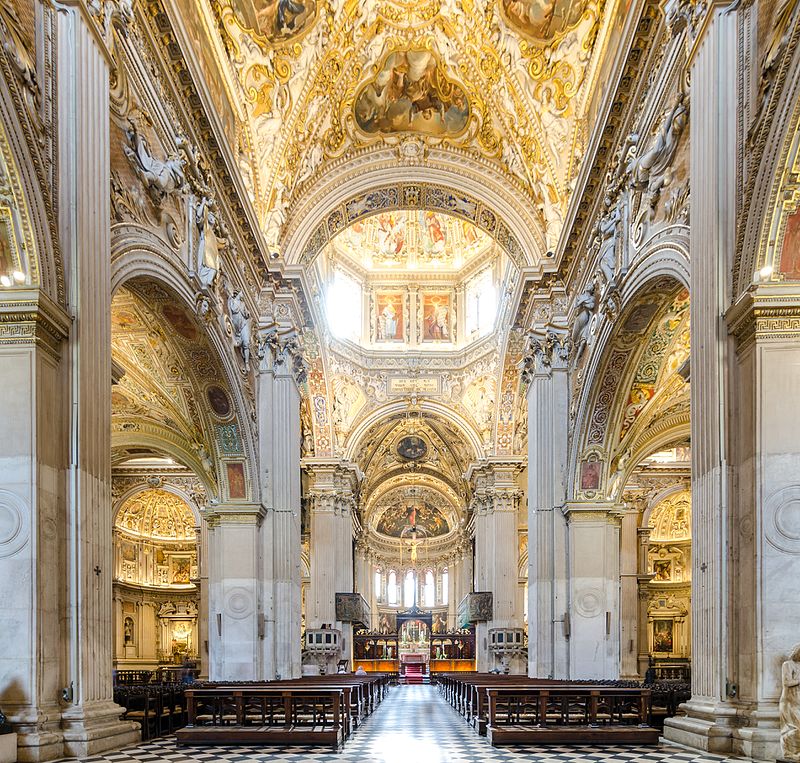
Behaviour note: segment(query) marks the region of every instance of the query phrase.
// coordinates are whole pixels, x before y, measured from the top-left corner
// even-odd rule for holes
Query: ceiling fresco
[[[376,528],[379,533],[391,537],[399,538],[409,536],[413,530],[419,537],[435,537],[448,534],[450,528],[446,519],[440,510],[427,503],[415,501],[399,503],[384,510],[379,519]]]
[[[594,75],[601,69],[592,62],[606,55],[606,42],[614,3],[598,3],[591,0],[499,0],[477,3],[466,0],[357,2],[353,0],[196,0],[202,12],[215,16],[213,50],[228,52],[220,63],[226,85],[246,107],[246,119],[236,151],[242,175],[270,246],[278,250],[293,201],[337,159],[351,157],[362,148],[394,146],[405,136],[490,163],[531,198],[550,244],[557,238],[588,138],[587,115]],[[211,91],[223,89],[222,82],[207,82]]]
[[[346,258],[370,271],[382,272],[427,271],[457,271],[489,250],[493,243],[491,237],[467,221],[432,210],[400,210],[380,213],[353,224],[334,238],[331,246],[335,254]]]
[[[173,493],[162,489],[148,489],[136,493],[125,501],[118,511],[115,521],[115,527],[125,533],[147,538],[166,540],[196,540],[194,515],[185,501]]]
[[[112,358],[124,373],[112,390],[112,420],[115,433],[141,432],[156,440],[163,439],[167,450],[171,447],[192,456],[209,478],[214,479],[214,457],[218,454],[242,454],[243,447],[232,398],[222,369],[205,329],[173,293],[151,281],[137,281],[119,289],[112,300]]]

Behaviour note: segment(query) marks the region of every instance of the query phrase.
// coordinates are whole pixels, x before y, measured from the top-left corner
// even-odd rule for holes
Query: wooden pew
[[[521,686],[488,689],[488,740],[492,745],[565,743],[574,744],[604,743],[657,744],[659,731],[649,726],[651,691],[643,688],[623,688],[604,686],[551,686],[541,687]]]
[[[244,687],[224,686],[186,689],[188,725],[176,732],[177,744],[234,744],[329,745],[335,749],[344,741],[344,731],[347,714],[342,688],[324,688],[297,686],[290,688],[261,686]]]

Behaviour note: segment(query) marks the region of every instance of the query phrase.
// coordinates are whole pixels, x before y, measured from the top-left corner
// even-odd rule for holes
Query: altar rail
[[[176,733],[178,744],[302,744],[339,746],[366,716],[370,714],[385,695],[388,679],[383,675],[362,676],[338,675],[307,677],[293,681],[204,683],[186,689],[188,724]]]

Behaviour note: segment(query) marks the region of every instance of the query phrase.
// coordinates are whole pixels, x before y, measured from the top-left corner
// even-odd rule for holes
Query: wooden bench
[[[540,687],[520,686],[488,689],[488,741],[494,746],[511,744],[552,743],[584,744],[597,743],[657,744],[659,731],[649,725],[651,693],[649,689],[600,686],[552,686]]]
[[[336,749],[344,740],[347,715],[343,688],[294,687],[290,688],[260,686],[242,687],[225,686],[186,689],[188,725],[175,733],[179,744],[295,744],[328,745]]]

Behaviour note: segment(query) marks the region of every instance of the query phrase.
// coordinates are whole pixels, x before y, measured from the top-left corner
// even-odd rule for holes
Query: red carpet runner
[[[421,664],[407,664],[405,670],[405,683],[410,684],[422,684],[424,675],[422,666]]]

